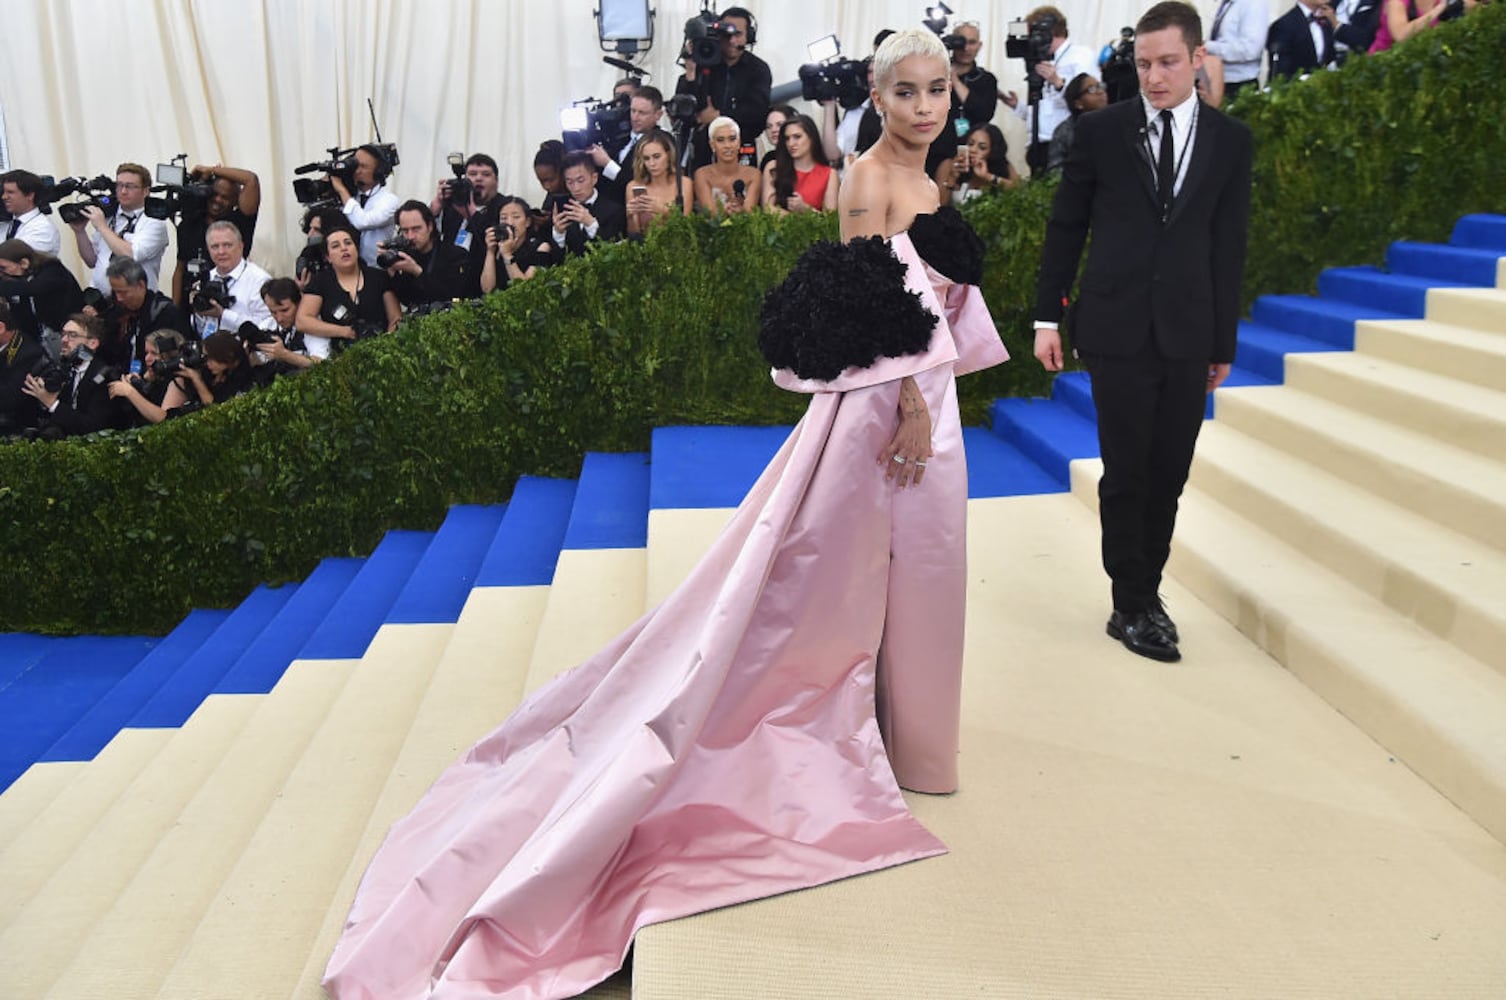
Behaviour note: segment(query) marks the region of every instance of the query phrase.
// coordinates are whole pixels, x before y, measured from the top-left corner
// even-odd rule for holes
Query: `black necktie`
[[[1169,109],[1163,109],[1159,116],[1160,145],[1157,166],[1157,185],[1162,208],[1163,221],[1167,217],[1172,200],[1175,177],[1175,163],[1172,130],[1173,115]]]
[[[357,199],[361,207],[365,207],[370,196],[370,192],[361,192],[357,194]]]
[[[1210,40],[1218,40],[1221,35],[1221,27],[1224,19],[1229,9],[1232,5],[1233,0],[1222,0],[1216,12],[1210,34]]]
[[[15,238],[20,227],[20,222],[18,218],[13,218],[8,228],[7,239]]]

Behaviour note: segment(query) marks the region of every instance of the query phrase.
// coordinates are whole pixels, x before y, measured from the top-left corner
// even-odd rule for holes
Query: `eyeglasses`
[[[1084,89],[1084,93],[1089,94],[1104,93],[1104,88],[1101,84],[1095,83],[1088,86]]]
[[[116,186],[119,189],[142,189],[144,185],[134,182],[117,182]]]
[[[69,330],[65,328],[60,335],[61,340],[83,340],[88,339],[88,335],[84,332]]]

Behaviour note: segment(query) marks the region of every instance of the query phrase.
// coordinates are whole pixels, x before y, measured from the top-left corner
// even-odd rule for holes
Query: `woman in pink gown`
[[[809,409],[701,563],[673,594],[602,651],[542,689],[444,773],[408,817],[395,824],[364,877],[325,977],[326,990],[338,1000],[492,997],[529,1000],[574,996],[616,971],[638,927],[944,853],[945,847],[909,814],[899,787],[942,794],[956,789],[965,585],[966,472],[953,376],[1004,361],[1006,355],[975,284],[982,248],[956,215],[935,214],[938,193],[923,171],[926,148],[946,123],[949,95],[947,55],[933,33],[909,30],[890,37],[876,56],[875,104],[886,117],[885,135],[852,169],[840,208],[845,244],[816,247],[766,305],[762,347],[776,361],[778,385],[812,395]]]

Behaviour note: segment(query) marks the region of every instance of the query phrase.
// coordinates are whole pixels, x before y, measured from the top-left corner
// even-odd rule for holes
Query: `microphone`
[[[322,162],[316,162],[305,164],[298,167],[293,171],[295,175],[299,175],[317,172],[324,172],[326,165]]]
[[[746,185],[743,180],[739,179],[733,183],[733,192],[735,197],[739,199],[745,198],[746,192]]]
[[[636,77],[641,78],[651,75],[645,70],[628,61],[610,56],[605,56],[601,59],[605,64],[621,70]]]

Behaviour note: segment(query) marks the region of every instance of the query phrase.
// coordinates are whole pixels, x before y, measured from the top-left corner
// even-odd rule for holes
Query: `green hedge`
[[[367,553],[391,527],[434,528],[452,503],[503,500],[520,474],[574,475],[584,450],[644,449],[652,426],[680,423],[776,423],[797,420],[805,399],[774,389],[753,344],[759,301],[811,240],[836,235],[833,217],[752,215],[725,222],[674,220],[640,244],[610,245],[478,304],[405,324],[397,334],[356,345],[341,358],[256,394],[156,428],[59,443],[17,443],[0,447],[0,556],[11,584],[0,606],[0,630],[163,632],[194,606],[228,606],[257,584],[303,578],[324,556]],[[1443,238],[1458,213],[1501,208],[1501,164],[1506,163],[1498,57],[1506,48],[1506,14],[1496,6],[1429,33],[1381,58],[1357,60],[1342,72],[1242,100],[1236,111],[1257,134],[1256,188],[1247,293],[1308,289],[1326,263],[1378,260],[1392,238]],[[972,203],[967,211],[988,246],[985,293],[1016,362],[961,380],[964,413],[976,422],[994,396],[1044,393],[1049,386],[1027,345],[1035,272],[1053,185],[1041,182]]]

